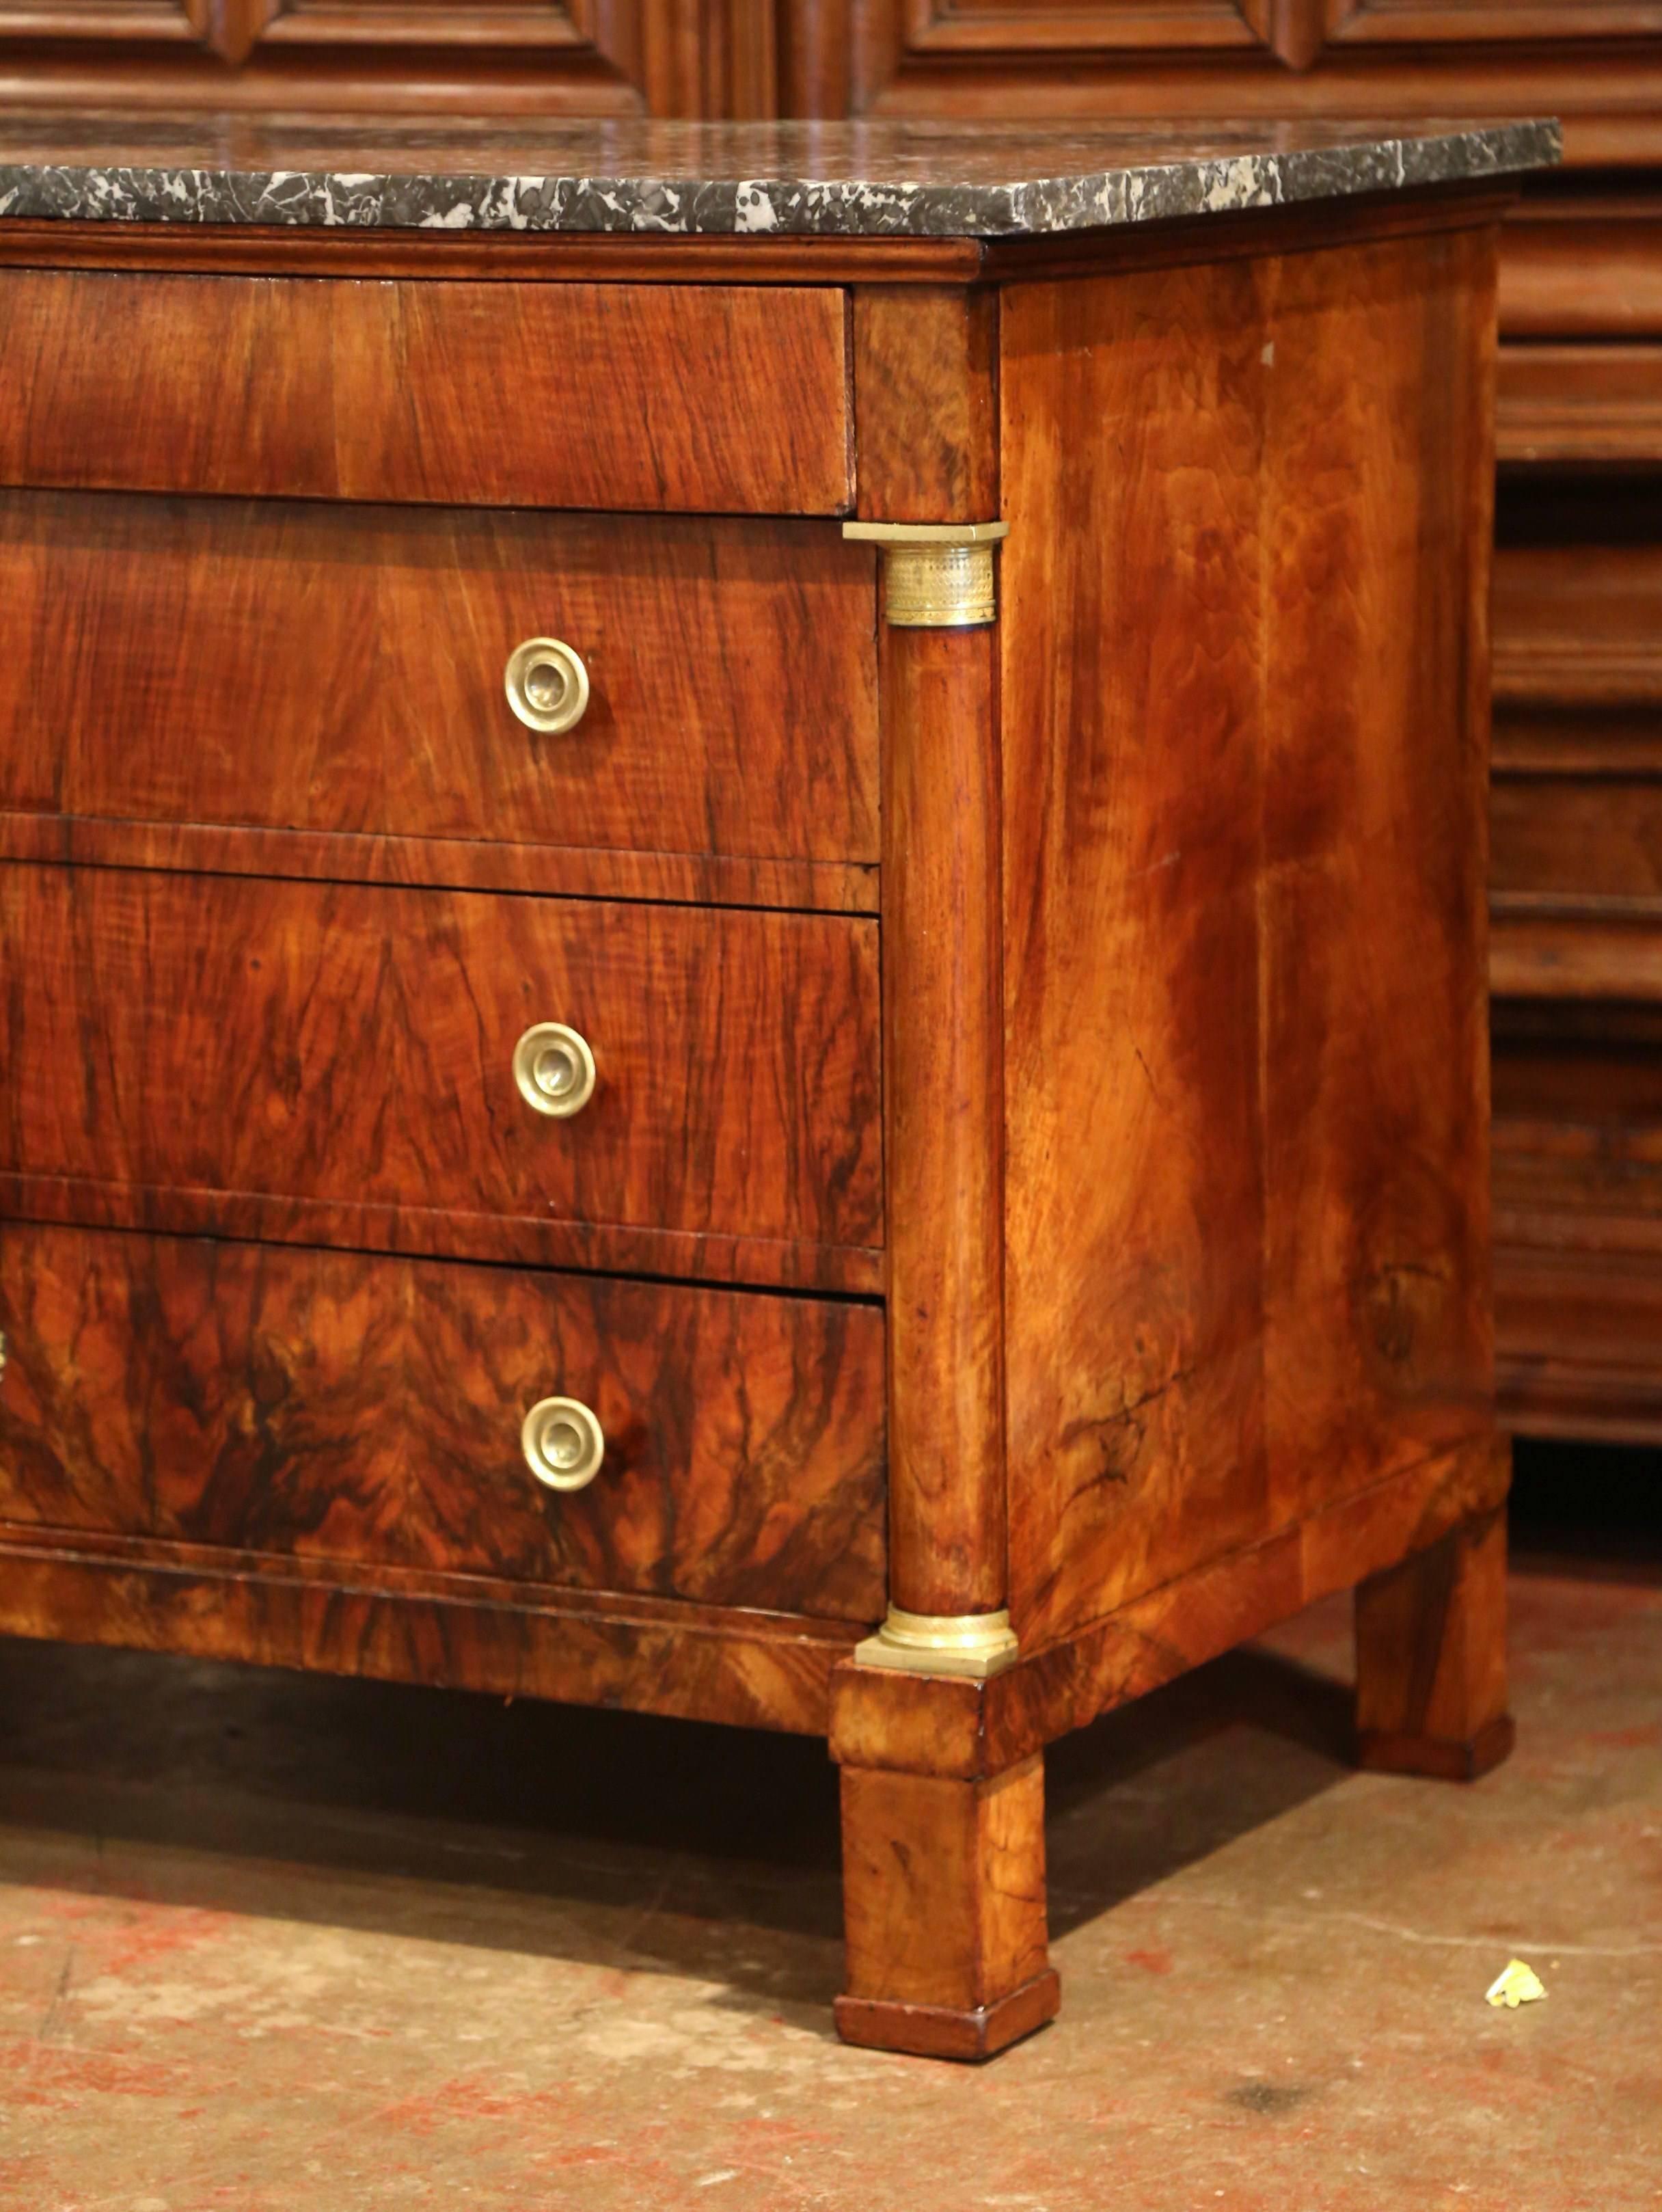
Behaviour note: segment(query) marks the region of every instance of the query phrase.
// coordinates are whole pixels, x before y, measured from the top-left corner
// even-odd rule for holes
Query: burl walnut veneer
[[[1495,230],[1509,174],[1551,156],[1549,129],[1456,134],[1239,133],[1220,146],[744,133],[365,153],[330,173],[289,144],[234,171],[203,149],[52,155],[12,172],[0,235],[0,1626],[18,1635],[132,1644],[824,1733],[842,1766],[848,1962],[842,2033],[889,2048],[981,2058],[1048,2020],[1042,1763],[1046,1742],[1339,1588],[1358,1589],[1358,1755],[1376,1765],[1470,1778],[1505,1753],[1503,1459],[1492,1431],[1483,884]]]

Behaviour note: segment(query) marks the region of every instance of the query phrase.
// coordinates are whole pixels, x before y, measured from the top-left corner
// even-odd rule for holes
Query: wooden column
[[[947,290],[856,295],[856,400],[862,515],[846,532],[879,544],[883,759],[883,936],[889,1385],[889,1612],[883,1627],[837,1674],[831,1747],[841,1764],[848,1990],[836,2007],[840,2033],[862,2045],[965,2059],[985,2058],[1054,2015],[1058,1986],[1046,1959],[1041,1756],[990,1772],[958,1757],[967,1701],[978,1711],[986,1680],[1018,1656],[1008,1615],[1008,1514],[1004,1443],[1002,896],[996,549],[998,539],[992,301]]]
[[[883,625],[883,691],[886,755],[882,945],[886,1117],[891,1602],[914,1616],[992,1614],[1006,1603],[1006,1561],[1002,1340],[1002,1046],[995,647],[992,627],[904,629]]]
[[[861,291],[854,305],[855,404],[861,514],[845,532],[878,544],[883,746],[883,939],[890,1512],[889,1623],[864,1656],[872,1663],[979,1674],[1016,1656],[1004,1615],[1008,1581],[1003,1364],[1003,988],[998,659],[996,633],[997,456],[993,389],[996,303],[963,289]]]
[[[1358,1758],[1367,1768],[1472,1781],[1500,1763],[1512,1749],[1514,1730],[1507,1706],[1506,1628],[1506,1516],[1504,1505],[1463,1524],[1432,1547],[1362,1583],[1356,1593]]]
[[[997,436],[992,401],[996,303],[962,289],[903,288],[855,294],[855,409],[860,517],[846,532],[880,545],[880,641],[884,768],[882,844],[882,987],[884,990],[884,1164],[889,1273],[889,1596],[901,1620],[962,1620],[1004,1611],[1008,1569],[1004,1477],[1004,987],[999,874],[999,665],[997,662]]]

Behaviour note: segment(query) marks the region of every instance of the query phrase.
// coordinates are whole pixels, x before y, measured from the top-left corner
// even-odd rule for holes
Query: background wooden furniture
[[[1549,156],[1550,131],[1236,155],[1263,211],[1210,212],[1216,171],[1156,143],[1185,219],[1071,228],[1115,186],[1088,177],[1009,215],[1001,145],[917,148],[849,136],[843,195],[773,187],[773,221],[853,235],[527,236],[488,179],[494,234],[328,228],[338,181],[281,164],[294,228],[246,225],[246,182],[209,174],[208,222],[33,220],[63,175],[12,168],[0,239],[0,1627],[824,1732],[842,1769],[850,2039],[980,2058],[1048,2020],[1041,1757],[1050,1741],[1337,1589],[1358,1589],[1359,1756],[1377,1766],[1470,1778],[1505,1755],[1504,1457],[1494,1445],[1489,1261],[1484,848],[1495,240],[1507,171]],[[597,205],[684,204],[725,234],[791,135],[738,145],[648,132]],[[84,205],[178,208],[182,179],[123,167],[80,180]],[[437,216],[466,157],[419,149]],[[653,155],[735,161],[693,192]],[[1042,141],[1022,173],[1055,178],[1071,149]]]
[[[778,112],[777,25],[770,0],[20,0],[0,9],[0,106],[129,111],[172,118],[183,110],[364,116],[763,116]]]

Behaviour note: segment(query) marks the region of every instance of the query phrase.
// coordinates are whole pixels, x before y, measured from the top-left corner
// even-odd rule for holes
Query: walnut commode
[[[0,1628],[826,1734],[843,1773],[848,2039],[980,2059],[1051,2018],[1042,1824],[1045,1744],[1336,1589],[1357,1588],[1360,1756],[1399,1770],[1471,1777],[1505,1753],[1504,1490],[1490,1408],[1483,880],[1495,182],[1550,144],[1507,130],[1411,143],[1419,186],[1348,197],[1343,152],[1265,149],[1266,208],[1222,214],[1204,155],[1162,153],[1175,221],[1080,224],[1119,200],[1039,137],[1013,186],[971,141],[814,185],[744,185],[775,143],[684,135],[707,179],[585,167],[584,228],[521,167],[468,204],[531,211],[511,234],[313,224],[328,193],[290,159],[281,228],[260,227],[258,179],[190,168],[199,223],[168,224],[162,173],[124,168],[114,221],[76,220],[74,167],[50,170],[68,219],[0,221]],[[670,207],[725,234],[605,236],[592,223]],[[428,151],[435,227],[472,153]],[[756,191],[786,228],[731,235]]]

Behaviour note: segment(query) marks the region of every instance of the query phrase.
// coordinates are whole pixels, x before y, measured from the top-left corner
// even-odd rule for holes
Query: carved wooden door
[[[1558,113],[1566,118],[1569,159],[1604,164],[1653,159],[1653,118],[1662,94],[1659,0],[783,0],[781,94],[787,113],[955,115],[998,121],[1055,120],[1067,116],[1219,121],[1296,115],[1380,118],[1454,114]]]
[[[531,118],[580,115],[744,115],[772,112],[775,99],[773,0],[0,0],[0,77],[8,105],[100,106],[174,113],[181,106],[329,115],[482,114]]]
[[[1310,16],[1309,50],[1313,55],[1325,43],[1347,46],[1456,43],[1491,47],[1544,40],[1558,42],[1621,40],[1655,35],[1662,27],[1662,8],[1650,0],[1297,0],[1298,7]]]

